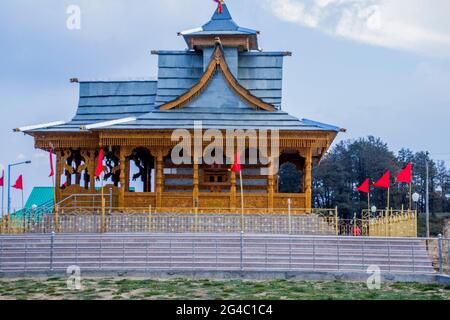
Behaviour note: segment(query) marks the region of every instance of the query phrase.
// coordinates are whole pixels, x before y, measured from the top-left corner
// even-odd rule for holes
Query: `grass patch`
[[[450,300],[450,286],[446,285],[411,283],[383,283],[381,290],[369,290],[364,283],[350,282],[326,282],[322,281],[310,282],[299,282],[282,280],[260,281],[225,280],[221,281],[203,280],[189,280],[177,279],[164,281],[131,279],[83,279],[82,284],[82,290],[78,291],[69,290],[64,279],[53,278],[45,280],[28,279],[0,281],[0,299],[55,299],[86,300],[109,299],[113,300],[164,299],[183,299],[202,300],[206,299],[223,300],[259,300],[263,299],[276,300],[385,300],[407,300],[411,299],[424,300]]]

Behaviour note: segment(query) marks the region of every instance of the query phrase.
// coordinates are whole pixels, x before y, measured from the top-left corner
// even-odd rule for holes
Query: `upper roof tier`
[[[223,9],[222,12],[216,10],[210,21],[205,24],[201,27],[181,32],[178,34],[183,36],[190,49],[196,49],[214,46],[216,36],[220,38],[224,46],[238,47],[242,51],[258,50],[258,31],[241,27],[233,20],[226,4],[222,4]]]
[[[224,129],[238,128],[243,129],[275,129],[289,131],[316,131],[339,132],[339,127],[305,119],[301,120],[282,111],[283,59],[289,52],[263,52],[250,50],[257,47],[257,31],[241,28],[233,21],[226,5],[223,5],[223,13],[215,12],[211,20],[200,29],[184,32],[183,35],[188,43],[193,45],[193,49],[182,51],[154,51],[158,56],[158,77],[154,80],[100,81],[84,81],[72,80],[79,83],[80,89],[79,102],[75,117],[71,121],[65,122],[61,121],[15,129],[16,131],[31,133],[46,132],[75,132],[95,130],[143,130],[192,129],[200,120],[205,128]],[[239,44],[243,37],[247,37],[245,43],[252,43],[246,47]]]

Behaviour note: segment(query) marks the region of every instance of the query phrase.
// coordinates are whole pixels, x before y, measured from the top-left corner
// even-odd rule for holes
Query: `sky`
[[[264,51],[293,51],[293,56],[285,59],[283,109],[295,116],[332,124],[348,129],[347,133],[340,135],[337,141],[373,135],[382,138],[395,152],[404,147],[417,151],[429,151],[436,160],[446,160],[450,164],[450,21],[450,0],[226,0],[229,10],[239,25],[261,31],[260,45]],[[107,79],[149,78],[157,76],[157,57],[150,54],[152,50],[185,50],[185,43],[176,32],[200,26],[209,20],[215,8],[213,0],[2,0],[0,7],[0,165],[31,159],[32,164],[13,168],[12,181],[23,173],[26,197],[33,186],[50,186],[48,155],[34,148],[33,138],[12,132],[14,127],[69,119],[75,114],[79,88],[68,80],[77,76],[80,80]],[[74,4],[80,11],[80,29],[68,28]],[[13,207],[20,207],[20,191],[12,191]]]

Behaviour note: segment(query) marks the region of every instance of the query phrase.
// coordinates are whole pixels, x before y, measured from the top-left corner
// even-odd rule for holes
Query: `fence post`
[[[149,270],[149,241],[147,238],[146,245],[146,271],[148,274]]]
[[[53,271],[54,248],[55,233],[53,230],[51,234],[50,252],[50,271]]]
[[[447,260],[448,264],[447,265],[448,269],[447,270],[447,274],[450,275],[450,240],[448,239],[446,239],[447,245]]]
[[[170,238],[169,241],[169,246],[170,250],[169,251],[170,259],[170,263],[169,270],[172,271],[172,260],[173,262],[172,253],[172,238]]]
[[[55,205],[54,222],[54,230],[57,232],[59,232],[59,208],[58,204]]]
[[[439,273],[442,274],[443,274],[443,238],[442,234],[439,234],[438,242],[438,246],[439,262]]]
[[[193,238],[192,245],[192,269],[194,272],[196,268],[195,267],[196,260],[195,257],[195,241]]]
[[[338,270],[339,272],[341,268],[340,267],[340,240],[338,237],[337,242],[337,260]]]
[[[79,265],[79,241],[77,237],[76,239],[76,250],[75,254],[76,258],[76,265]]]
[[[123,239],[122,242],[122,253],[123,257],[122,258],[122,262],[123,270],[125,270],[125,239]]]
[[[26,240],[25,245],[25,249],[24,264],[24,271],[27,272],[28,255],[28,243]]]
[[[291,208],[292,202],[290,198],[288,200],[288,223],[289,235],[293,234],[292,233],[292,223]]]
[[[387,208],[385,212],[385,237],[388,237],[388,220],[389,212],[389,208]]]
[[[26,233],[27,229],[26,231],[26,209],[24,209],[26,208],[22,209],[23,221],[23,233]]]
[[[112,214],[113,200],[113,190],[111,186],[109,189],[109,200],[110,198],[109,205],[109,212],[110,216]]]
[[[244,266],[243,262],[244,256],[243,258],[244,242],[244,233],[245,232],[241,231],[240,238],[240,268],[241,272],[244,271]]]
[[[150,205],[149,208],[149,214],[148,219],[149,219],[148,223],[149,227],[149,233],[152,232],[152,205]]]
[[[391,272],[391,242],[387,237],[386,239],[388,246],[388,270],[390,274]]]
[[[289,236],[289,271],[292,271],[292,236]]]
[[[102,270],[102,266],[103,252],[102,253],[103,249],[103,240],[102,235],[100,239],[99,256],[99,270]]]
[[[335,210],[335,226],[336,236],[339,236],[339,219],[338,212],[338,208],[336,205]]]
[[[313,265],[313,271],[317,270],[316,269],[316,261],[315,246],[315,238],[313,235],[312,242],[312,249]]]

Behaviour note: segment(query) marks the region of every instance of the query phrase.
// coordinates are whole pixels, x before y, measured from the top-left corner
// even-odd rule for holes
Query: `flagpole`
[[[2,193],[2,202],[1,215],[2,220],[4,216],[4,182],[3,180]],[[4,180],[4,176],[3,174],[3,178]]]
[[[409,185],[409,209],[412,210],[412,181]]]
[[[54,208],[54,214],[55,232],[58,233],[59,231],[59,221],[58,207],[56,193],[56,176],[53,163],[53,146],[54,145],[50,144],[50,152],[49,150],[50,156],[50,163],[51,169],[50,176],[52,183],[53,188]]]
[[[243,185],[242,172],[242,168],[240,171],[240,179],[241,197],[241,231],[244,232],[245,225],[244,224],[244,198]]]
[[[22,201],[22,208],[23,214],[25,214],[24,211],[25,211],[24,208],[25,210],[24,205],[24,194],[23,185],[22,187],[22,191],[21,189],[22,193],[21,191]]]
[[[54,201],[54,212],[55,228],[55,232],[58,233],[59,231],[59,221],[58,206],[56,196],[56,186],[55,177],[52,177],[52,182],[54,193],[53,191]]]
[[[105,229],[104,223],[105,217],[105,208],[104,193],[104,189],[103,180],[104,176],[103,171],[100,177],[101,181],[101,203],[102,209],[101,226],[101,233],[104,233]]]
[[[387,203],[387,209],[390,210],[390,187],[388,188]]]

